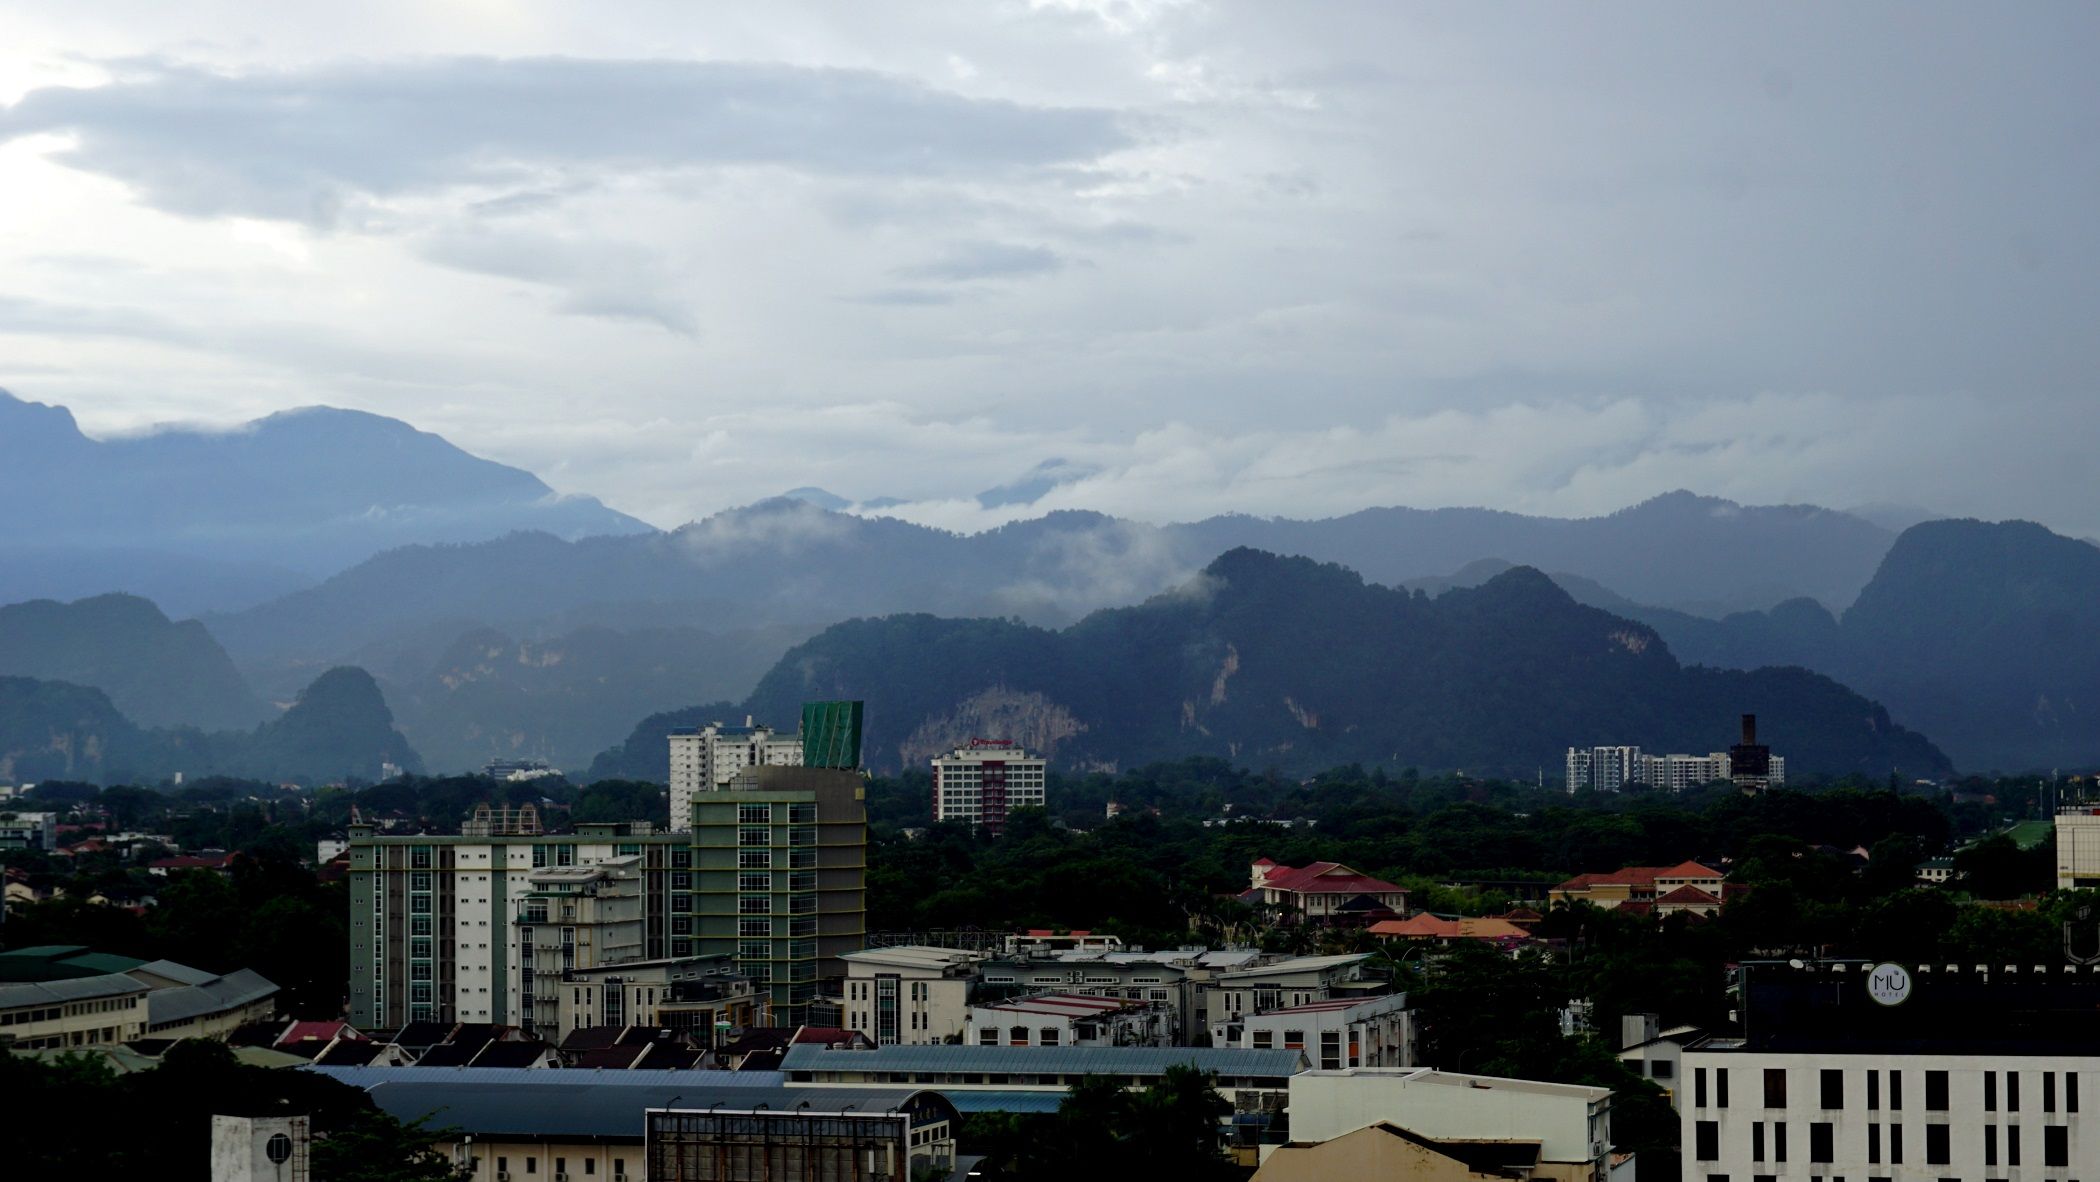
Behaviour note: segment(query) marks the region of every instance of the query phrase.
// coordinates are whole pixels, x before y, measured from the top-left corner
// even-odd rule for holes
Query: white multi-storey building
[[[2061,807],[2055,816],[2055,842],[2057,857],[2057,887],[2062,890],[2100,887],[2100,805],[2080,804]]]
[[[1269,1010],[1230,1020],[1222,1019],[1212,1024],[1212,1045],[1302,1051],[1315,1068],[1338,1070],[1351,1067],[1414,1067],[1414,1024],[1406,993],[1368,997],[1338,997]]]
[[[1629,784],[1642,784],[1673,793],[1732,777],[1732,760],[1728,752],[1716,752],[1705,755],[1675,754],[1647,755],[1637,746],[1604,746],[1590,748],[1569,748],[1566,757],[1566,774],[1570,793],[1586,788],[1601,791],[1619,791]],[[1783,786],[1785,778],[1783,757],[1771,756],[1765,786]]]
[[[736,727],[714,722],[696,729],[673,731],[669,736],[669,829],[681,833],[692,828],[691,804],[695,794],[722,789],[744,768],[760,766],[802,766],[803,746],[800,734],[778,734],[766,725],[754,725],[748,716],[744,726]]]
[[[2094,1003],[2100,1000],[2100,978],[2075,966],[2025,970],[1946,966],[1937,968],[1842,963],[1806,967],[1752,966],[1745,970],[1749,998],[1744,1036],[1697,1040],[1684,1048],[1675,1100],[1680,1115],[1685,1178],[1696,1180],[1797,1177],[1922,1182],[2009,1179],[2061,1182],[2092,1176],[2100,1161],[2100,1130],[2083,1127],[2080,1109],[2100,1079]]]
[[[988,953],[934,946],[910,945],[867,949],[840,956],[846,967],[845,992],[845,1018],[847,1026],[869,1036],[879,1045],[923,1045],[944,1043],[961,1037],[977,972]]]
[[[1289,1081],[1289,1106],[1292,1146],[1303,1147],[1333,1140],[1383,1122],[1432,1138],[1536,1141],[1539,1150],[1530,1177],[1571,1182],[1601,1182],[1610,1171],[1610,1090],[1606,1088],[1443,1072],[1427,1069],[1358,1068],[1314,1069],[1295,1074]]]
[[[934,773],[934,817],[936,821],[958,821],[998,833],[1013,809],[1045,806],[1046,759],[1031,755],[1012,741],[972,739],[969,743],[931,761]]]

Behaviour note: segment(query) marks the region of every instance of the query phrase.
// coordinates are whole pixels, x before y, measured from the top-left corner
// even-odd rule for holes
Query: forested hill
[[[203,731],[195,728],[145,729],[126,717],[101,690],[63,682],[0,676],[0,783],[73,780],[95,783],[156,783],[180,773],[190,779],[223,774],[272,781],[295,780],[317,783],[349,779],[378,780],[384,762],[419,773],[422,761],[397,729],[376,683],[360,668],[337,668],[316,679],[284,714],[249,731]]]
[[[1374,585],[1344,567],[1239,548],[1223,555],[1187,584],[1135,607],[1101,611],[1060,632],[1010,622],[909,615],[843,622],[787,653],[742,708],[764,720],[792,720],[805,699],[843,697],[868,701],[867,762],[881,771],[914,764],[972,735],[1014,738],[1070,767],[1124,767],[1193,754],[1217,755],[1250,766],[1306,771],[1353,762],[1522,776],[1559,768],[1570,744],[1625,743],[1660,751],[1710,752],[1733,742],[1739,713],[1756,712],[1770,742],[1796,772],[1934,775],[1950,770],[1947,759],[1924,737],[1893,725],[1884,709],[1823,676],[1794,668],[1728,671],[1681,667],[1651,628],[1580,604],[1534,568],[1513,568],[1481,585],[1436,597]],[[638,729],[618,758],[600,761],[599,774],[663,775],[663,741]]]
[[[127,717],[149,727],[189,725],[210,729],[252,726],[270,713],[249,687],[221,646],[197,621],[173,622],[149,599],[113,593],[66,604],[46,599],[0,607],[0,674],[66,682],[102,690]]]

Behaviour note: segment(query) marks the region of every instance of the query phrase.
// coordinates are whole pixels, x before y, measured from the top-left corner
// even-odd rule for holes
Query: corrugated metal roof
[[[995,1112],[1018,1113],[1055,1113],[1067,1094],[1061,1091],[1017,1091],[970,1089],[955,1089],[942,1092],[961,1113]]]
[[[1368,959],[1368,953],[1321,956],[1305,956],[1258,966],[1253,968],[1217,974],[1220,982],[1240,978],[1306,971],[1318,971]]]
[[[661,1081],[667,1072],[646,1072],[648,1082],[636,1085],[606,1082],[593,1072],[591,1082],[577,1083],[560,1078],[587,1073],[554,1070],[534,1071],[519,1069],[512,1074],[532,1077],[529,1083],[457,1083],[437,1081],[388,1081],[366,1089],[376,1106],[404,1122],[427,1118],[433,1128],[454,1127],[480,1136],[599,1137],[642,1141],[646,1111],[653,1108],[789,1111],[806,1107],[809,1112],[870,1114],[891,1111],[922,1089],[799,1088],[759,1087],[710,1088]]]
[[[269,998],[278,992],[278,986],[253,970],[244,969],[211,979],[206,983],[155,990],[148,995],[148,1021],[151,1026],[184,1021],[233,1009]]]
[[[1230,1078],[1290,1076],[1304,1067],[1299,1051],[1209,1047],[1015,1047],[955,1045],[885,1046],[869,1050],[849,1050],[807,1045],[791,1046],[781,1066],[785,1072],[846,1072],[965,1073],[1148,1076],[1162,1075],[1169,1067],[1186,1064]]]
[[[786,1078],[782,1072],[701,1070],[689,1069],[637,1072],[620,1069],[545,1069],[395,1066],[313,1066],[305,1068],[348,1084],[368,1089],[382,1082],[443,1082],[451,1084],[539,1084],[562,1081],[577,1086],[594,1083],[621,1086],[681,1086],[699,1088],[744,1087],[782,1087]]]
[[[142,972],[185,984],[192,985],[206,984],[215,979],[215,974],[170,960],[163,959],[140,964],[134,971]]]
[[[0,984],[0,1009],[6,1009],[57,1004],[74,1001],[145,993],[148,986],[130,977],[117,973],[104,975],[34,982]]]

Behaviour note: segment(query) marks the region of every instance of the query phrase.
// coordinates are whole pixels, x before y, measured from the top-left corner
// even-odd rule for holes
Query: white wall
[[[2100,1103],[2100,1059],[2068,1056],[1973,1056],[1759,1053],[1693,1048],[1684,1053],[1678,1092],[1685,1178],[1703,1179],[1710,1175],[1787,1174],[1913,1180],[2011,1178],[2046,1182],[2100,1176],[2100,1131],[2083,1132],[2080,1113],[2069,1113],[2065,1073],[2075,1073],[2081,1113]],[[2046,1166],[2044,1127],[2067,1128],[2070,1168]],[[1947,1125],[1950,1154],[1945,1164],[1928,1161],[1926,1128]],[[1842,1071],[1842,1108],[1824,1109],[1820,1073],[1826,1069]],[[1927,1071],[1947,1071],[1948,1093],[1945,1110],[1928,1110]],[[1811,1161],[1812,1126],[1832,1125],[1833,1161]],[[1765,1107],[1764,1071],[1785,1071],[1784,1105]],[[1712,1121],[1719,1152],[1710,1158],[1699,1158],[1699,1125]],[[1998,1164],[1986,1165],[1986,1126],[1996,1126]],[[1985,1072],[1997,1073],[1995,1111],[1985,1109]],[[2019,1128],[2021,1166],[2010,1167],[2010,1129]],[[2055,1074],[2054,1112],[2045,1111],[2044,1073]],[[1868,1072],[1878,1074],[1879,1107],[1868,1109]],[[2007,1072],[2018,1075],[2019,1111],[2011,1111]],[[1880,1162],[1870,1162],[1869,1127],[1879,1127]],[[1765,1158],[1754,1156],[1754,1125],[1764,1125]],[[1786,1125],[1786,1161],[1777,1161],[1777,1124]],[[1892,1107],[1891,1071],[1901,1076],[1901,1108]],[[1892,1126],[1901,1128],[1902,1163],[1894,1163]],[[1728,1104],[1721,1106],[1718,1071],[1728,1071]],[[1705,1105],[1700,1104],[1698,1078],[1706,1072]]]
[[[1291,1078],[1289,1111],[1293,1141],[1325,1141],[1385,1120],[1428,1137],[1538,1139],[1545,1161],[1585,1162],[1598,1158],[1598,1144],[1609,1149],[1608,1090],[1417,1070],[1367,1069],[1304,1072]]]

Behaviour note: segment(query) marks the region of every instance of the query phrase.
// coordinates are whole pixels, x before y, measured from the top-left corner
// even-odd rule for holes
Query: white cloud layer
[[[978,5],[582,4],[425,5],[362,6],[197,4],[24,5],[0,63],[0,386],[73,407],[90,430],[131,430],[169,419],[225,422],[315,402],[388,413],[666,526],[805,484],[961,529],[1061,507],[1163,520],[1232,511],[1309,516],[1392,502],[1590,514],[1680,486],[1751,501],[1906,502],[2100,535],[2090,451],[2100,432],[2100,252],[2095,9],[1883,5],[1503,10],[1485,6],[1017,0]]]

